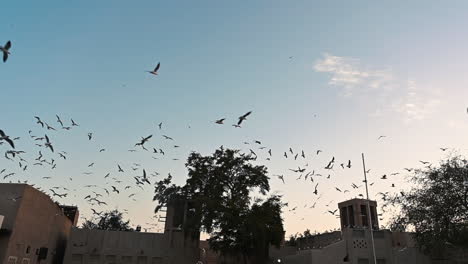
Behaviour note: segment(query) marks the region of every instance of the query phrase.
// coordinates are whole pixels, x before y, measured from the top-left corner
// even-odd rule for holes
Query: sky
[[[246,151],[253,149],[259,156],[256,164],[267,165],[271,179],[271,193],[279,192],[289,204],[283,215],[287,235],[309,230],[323,231],[339,227],[339,220],[326,211],[337,209],[337,203],[364,193],[363,187],[353,191],[352,184],[362,185],[363,174],[361,153],[365,154],[369,175],[371,199],[379,199],[378,192],[394,192],[412,187],[406,180],[403,168],[421,167],[420,160],[436,163],[450,153],[467,154],[468,102],[467,76],[464,72],[468,65],[467,1],[393,1],[385,3],[370,1],[281,1],[277,0],[229,1],[202,0],[198,1],[81,1],[10,1],[3,3],[0,21],[0,45],[12,40],[11,55],[6,63],[0,63],[0,98],[2,106],[0,128],[12,137],[21,137],[16,143],[17,149],[26,151],[23,157],[29,161],[27,171],[20,169],[17,162],[0,159],[0,169],[6,169],[0,180],[6,182],[28,181],[45,190],[57,185],[70,189],[69,195],[58,202],[78,205],[83,217],[91,217],[90,206],[82,199],[93,190],[103,193],[102,188],[84,188],[88,183],[108,188],[113,184],[121,189],[134,183],[133,176],[142,175],[141,169],[161,173],[151,181],[161,180],[170,172],[179,185],[187,179],[183,161],[192,150],[208,155],[221,145]],[[143,190],[134,188],[102,198],[110,204],[97,210],[126,209],[132,224],[157,231],[154,215],[153,187],[147,185]],[[56,113],[69,125],[71,117],[81,126],[69,130],[47,131],[35,123],[35,115],[57,128]],[[141,137],[151,135],[148,146],[165,149],[164,156],[143,151],[129,152]],[[55,153],[37,146],[27,133],[38,136],[48,134],[56,149]],[[298,175],[290,170],[299,167],[325,175],[314,177],[314,182],[297,180]],[[56,159],[56,167],[33,165],[40,149],[47,159]],[[291,147],[296,152],[305,151],[306,159],[283,158],[283,153]],[[241,128],[231,127],[238,117],[248,111],[253,111]],[[338,160],[329,180],[324,167],[333,156]],[[161,65],[158,76],[147,74],[159,61]],[[379,180],[383,174],[402,173],[387,180]],[[122,183],[117,183],[103,177],[109,172]],[[352,168],[341,169],[338,164],[352,162]],[[226,117],[226,125],[217,125],[213,121]],[[56,152],[67,151],[67,160],[61,159]],[[259,140],[266,149],[260,150],[253,140]],[[117,163],[124,167],[125,173],[117,173]],[[351,190],[345,194],[336,191],[334,187]],[[162,134],[174,137],[174,142],[163,139]],[[267,149],[272,149],[273,157],[267,161]],[[277,179],[276,174],[284,175],[286,184]],[[133,163],[141,164],[138,170],[132,171]],[[317,182],[319,195],[312,194]],[[392,215],[384,214],[383,225]],[[17,173],[5,180],[4,174]],[[92,141],[87,139],[87,133],[93,133]],[[135,192],[135,201],[127,197]],[[157,126],[161,121],[164,125],[160,131]],[[4,143],[0,151],[9,150]],[[440,147],[450,148],[445,153]]]

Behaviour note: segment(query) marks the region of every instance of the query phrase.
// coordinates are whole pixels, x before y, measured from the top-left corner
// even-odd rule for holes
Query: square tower
[[[341,227],[342,231],[346,228],[360,228],[369,227],[369,223],[367,204],[367,199],[352,199],[339,203],[338,205],[340,213]],[[379,228],[377,213],[377,202],[375,201],[369,200],[370,208],[370,213],[372,225],[373,230],[378,230]]]

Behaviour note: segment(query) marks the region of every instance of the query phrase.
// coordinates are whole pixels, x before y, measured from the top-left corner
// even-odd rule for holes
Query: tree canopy
[[[174,199],[187,199],[191,205],[185,228],[197,232],[204,231],[210,235],[209,242],[211,248],[226,256],[244,256],[244,261],[248,258],[255,259],[255,263],[265,263],[268,259],[268,250],[270,245],[279,245],[283,238],[284,232],[281,211],[283,204],[280,196],[274,195],[262,200],[252,198],[252,194],[257,192],[262,195],[266,195],[270,189],[266,166],[252,165],[255,157],[241,153],[237,150],[225,149],[221,147],[212,156],[204,156],[195,152],[190,154],[187,161],[188,177],[184,186],[173,185],[171,175],[156,184],[154,200],[158,201],[157,211]]]
[[[114,231],[133,231],[133,228],[130,227],[130,221],[123,221],[123,214],[117,210],[113,210],[111,211],[102,213],[97,219],[93,220],[87,220],[82,224],[82,228],[89,229],[109,230]]]
[[[452,156],[441,162],[439,166],[430,166],[423,169],[417,169],[409,180],[415,184],[410,191],[402,192],[389,198],[387,204],[396,205],[400,210],[392,221],[391,228],[395,230],[405,230],[409,229],[415,232],[414,235],[416,241],[425,251],[435,255],[443,253],[444,249],[453,246],[468,246],[468,187],[466,183],[468,175],[468,161],[460,156]]]

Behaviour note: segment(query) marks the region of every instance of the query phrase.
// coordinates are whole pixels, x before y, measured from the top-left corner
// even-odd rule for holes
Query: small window
[[[122,256],[121,258],[121,262],[122,264],[126,264],[129,263],[127,264],[133,263],[133,257],[131,256]]]
[[[163,259],[160,257],[153,257],[152,259],[152,263],[150,264],[161,264],[163,263]]]
[[[81,254],[72,254],[72,264],[83,264],[83,255]]]
[[[141,256],[137,257],[137,264],[147,264],[147,257],[145,256]]]
[[[29,246],[27,246],[25,251],[25,255],[26,253],[27,255],[30,254],[31,250],[31,247]]]
[[[369,264],[369,259],[365,258],[358,258],[358,264]]]
[[[17,257],[13,256],[9,256],[8,258],[8,262],[6,263],[11,264],[16,264],[17,262]]]

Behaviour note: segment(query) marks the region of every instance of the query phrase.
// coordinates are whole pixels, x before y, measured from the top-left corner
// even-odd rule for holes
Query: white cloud
[[[441,102],[433,93],[432,89],[419,89],[414,81],[408,81],[407,90],[406,94],[401,98],[393,102],[392,106],[395,111],[403,114],[406,122],[417,120],[422,120],[434,112]]]
[[[325,53],[322,58],[316,61],[314,68],[316,72],[327,73],[331,75],[329,84],[344,88],[344,94],[348,96],[353,95],[362,95],[370,97],[372,102],[378,102],[378,107],[371,116],[382,116],[384,112],[401,113],[405,122],[425,119],[430,114],[434,112],[441,102],[433,90],[426,86],[424,90],[417,86],[415,80],[404,81],[400,80],[392,71],[363,66],[359,59],[335,56]]]
[[[345,90],[345,95],[351,95],[356,88],[363,89],[378,89],[382,88],[387,89],[391,89],[392,83],[394,78],[392,73],[387,70],[379,70],[369,69],[361,65],[360,61],[358,59],[336,56],[325,53],[323,58],[317,61],[314,66],[315,71],[327,73],[331,74],[329,84],[337,86],[342,86]]]

